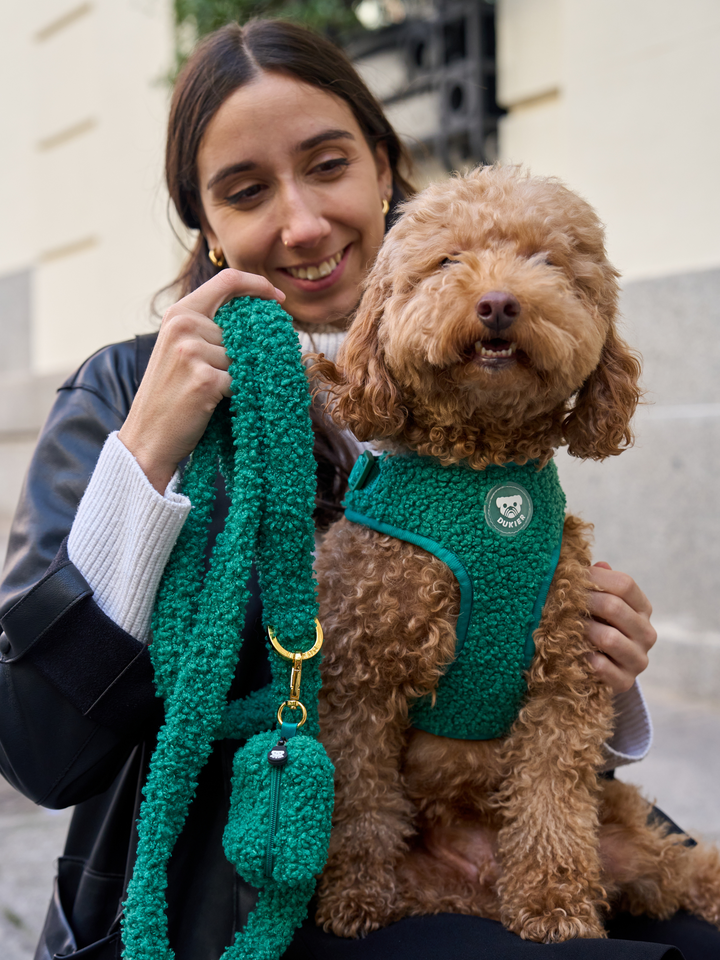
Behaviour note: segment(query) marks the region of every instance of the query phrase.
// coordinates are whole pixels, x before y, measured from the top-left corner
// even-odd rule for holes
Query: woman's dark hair
[[[191,229],[201,230],[201,205],[196,159],[204,133],[219,107],[237,89],[254,80],[261,71],[280,73],[340,97],[347,103],[373,152],[379,143],[385,143],[393,178],[393,195],[386,223],[391,223],[395,205],[414,191],[406,178],[411,168],[410,158],[379,104],[344,53],[324,37],[289,21],[255,19],[242,26],[233,22],[206,37],[195,49],[176,81],[171,105],[166,152],[166,177],[169,193],[183,223]],[[320,530],[341,515],[341,506],[353,457],[349,443],[330,427],[322,413],[313,406],[311,414],[318,474],[315,519]],[[209,260],[207,243],[201,232],[173,288],[183,297],[211,278],[218,270]]]
[[[235,90],[252,81],[262,70],[283,74],[340,97],[348,104],[371,149],[381,142],[386,146],[394,184],[393,198],[396,202],[414,191],[404,174],[412,167],[407,151],[385,117],[381,106],[343,52],[324,37],[288,20],[250,20],[245,26],[232,23],[209,35],[196,48],[177,79],[171,104],[166,152],[166,178],[170,196],[183,223],[190,228],[199,230],[201,205],[197,169],[197,154],[207,126],[221,105]],[[201,232],[175,285],[180,296],[184,296],[212,277],[218,270],[209,261],[207,244]]]

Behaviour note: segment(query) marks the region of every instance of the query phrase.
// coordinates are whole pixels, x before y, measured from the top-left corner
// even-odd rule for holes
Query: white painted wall
[[[498,0],[499,99],[509,112],[500,129],[500,157],[527,164],[534,173],[559,175],[595,205],[608,225],[610,255],[627,279],[664,275],[720,265],[720,188],[720,4],[715,0],[688,0],[680,5],[671,0]]]
[[[509,112],[500,125],[500,158],[525,164],[534,173],[559,176],[593,203],[607,226],[609,256],[623,274],[622,308],[629,342],[644,355],[644,381],[650,406],[636,416],[636,448],[607,463],[579,463],[562,454],[558,460],[570,508],[596,524],[596,556],[634,575],[653,603],[661,639],[651,657],[650,678],[694,696],[716,697],[720,669],[720,513],[716,491],[720,459],[720,4],[715,0],[605,0],[498,0],[498,97]]]
[[[32,4],[15,4],[5,9],[0,37],[0,106],[3,146],[0,183],[0,275],[33,266],[32,373],[39,374],[70,370],[97,347],[150,328],[150,296],[175,275],[178,255],[167,220],[162,173],[164,131],[169,93],[163,80],[172,61],[172,29],[170,0],[42,0]]]
[[[49,408],[56,386],[92,352],[104,345],[154,328],[150,305],[153,294],[175,277],[182,254],[167,221],[167,196],[163,184],[163,148],[170,88],[164,81],[173,60],[172,0],[38,0],[4,5],[0,37],[0,284],[5,276],[30,275],[30,329],[16,332],[30,340],[30,368],[0,372],[0,562],[4,554],[8,528],[35,438]]]

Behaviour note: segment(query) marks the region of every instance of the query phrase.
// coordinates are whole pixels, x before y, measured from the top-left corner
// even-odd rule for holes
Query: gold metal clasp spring
[[[282,656],[292,662],[292,668],[290,682],[290,697],[279,706],[277,717],[278,723],[282,725],[282,715],[285,707],[294,710],[301,710],[302,717],[298,724],[298,728],[305,723],[307,718],[307,711],[305,707],[300,701],[300,692],[302,676],[302,662],[315,656],[321,649],[323,642],[323,632],[319,620],[315,617],[316,637],[315,642],[310,649],[302,653],[298,652],[292,653],[284,648],[279,642],[272,627],[268,625],[268,635],[274,649]]]

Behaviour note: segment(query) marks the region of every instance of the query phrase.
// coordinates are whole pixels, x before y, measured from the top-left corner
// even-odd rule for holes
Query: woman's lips
[[[352,244],[348,244],[341,252],[310,267],[286,268],[278,268],[291,284],[300,290],[313,292],[325,290],[334,284],[340,277],[345,269]],[[318,277],[314,279],[295,275],[301,271],[305,272],[318,273]],[[335,264],[325,276],[319,276],[319,271],[325,264],[330,265]]]

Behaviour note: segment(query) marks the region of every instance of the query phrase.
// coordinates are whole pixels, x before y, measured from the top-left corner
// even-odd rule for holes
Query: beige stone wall
[[[168,93],[163,79],[171,64],[172,50],[169,0],[94,0],[78,4],[67,0],[44,0],[38,3],[16,5],[5,13],[0,52],[0,91],[4,138],[12,147],[3,160],[0,201],[5,229],[0,234],[0,275],[33,266],[32,368],[37,374],[71,368],[97,347],[147,328],[149,295],[172,276],[175,265],[162,182],[163,139]]]
[[[57,384],[89,354],[105,344],[151,329],[151,296],[174,277],[181,254],[167,220],[167,199],[162,177],[164,132],[169,92],[165,80],[173,59],[171,0],[40,0],[31,4],[11,4],[4,11],[0,42],[0,116],[2,124],[2,155],[0,161],[0,356],[11,356],[7,364],[0,361],[0,542],[25,469],[21,450],[29,451]]]
[[[720,190],[716,189],[720,160],[720,5],[714,0],[688,0],[680,6],[670,0],[605,0],[601,3],[584,0],[498,0],[498,97],[509,112],[501,126],[500,149],[503,159],[526,163],[536,173],[562,176],[596,206],[607,223],[611,256],[628,279],[677,273],[717,266],[720,262]]]
[[[634,574],[652,600],[662,640],[652,657],[651,678],[699,696],[718,698],[720,682],[720,507],[717,494],[720,441],[720,192],[720,5],[714,0],[688,0],[680,6],[668,0],[498,0],[498,96],[508,111],[500,130],[500,157],[527,165],[533,173],[559,176],[593,203],[607,225],[609,254],[624,276],[623,311],[628,338],[644,355],[648,406],[637,415],[637,448],[610,462],[581,464],[561,457],[561,468],[571,507],[596,523],[597,555]]]

